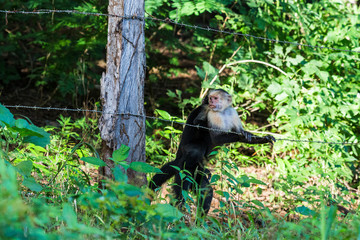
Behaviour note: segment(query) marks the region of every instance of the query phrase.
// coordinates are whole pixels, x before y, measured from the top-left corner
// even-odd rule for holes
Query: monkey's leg
[[[209,170],[205,168],[198,170],[196,178],[196,182],[198,183],[199,191],[199,206],[197,206],[202,208],[201,216],[205,216],[207,214],[210,208],[213,197],[213,189],[210,184],[211,174]]]
[[[175,195],[177,200],[180,205],[184,203],[183,190],[188,191],[192,188],[193,182],[195,179],[194,173],[202,164],[205,152],[205,146],[202,144],[189,144],[184,147],[184,152],[181,159],[178,161],[183,163],[183,166],[181,166],[182,174],[178,173],[175,176],[175,184],[173,188]]]
[[[177,166],[180,164],[176,163],[180,161],[176,159],[174,161],[167,163],[160,169],[162,172],[155,175],[152,179],[149,184],[149,188],[153,190],[154,190],[162,185],[173,176],[176,174],[177,174],[178,170],[172,166]]]

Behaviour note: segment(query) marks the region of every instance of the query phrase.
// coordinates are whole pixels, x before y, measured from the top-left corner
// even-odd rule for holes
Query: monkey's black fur
[[[162,173],[155,175],[152,179],[149,186],[152,190],[154,190],[163,184],[173,176],[175,176],[175,184],[173,188],[178,204],[182,204],[184,200],[182,194],[182,190],[190,190],[193,186],[192,182],[187,177],[181,179],[178,169],[185,170],[184,174],[191,177],[197,182],[200,193],[199,203],[203,210],[203,214],[208,214],[213,196],[213,190],[210,184],[211,172],[205,168],[205,161],[209,154],[213,151],[214,147],[228,143],[237,142],[241,142],[254,144],[269,143],[275,142],[275,139],[270,135],[263,137],[256,136],[244,130],[241,130],[241,135],[233,133],[226,133],[217,131],[213,131],[202,128],[193,127],[186,125],[183,132],[175,160],[165,164],[161,169]],[[204,127],[208,127],[207,117],[203,113],[207,111],[208,100],[208,96],[203,99],[202,105],[193,110],[190,114],[186,123],[192,125],[196,125]]]

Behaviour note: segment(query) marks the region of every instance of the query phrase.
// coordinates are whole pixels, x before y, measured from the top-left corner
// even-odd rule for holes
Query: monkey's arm
[[[273,144],[276,140],[273,136],[269,135],[263,137],[257,136],[251,133],[244,130],[240,130],[239,134],[235,133],[221,133],[217,132],[217,133],[212,132],[211,134],[213,142],[217,145],[222,145],[227,143],[240,142],[248,143],[252,144],[256,144],[269,143]]]

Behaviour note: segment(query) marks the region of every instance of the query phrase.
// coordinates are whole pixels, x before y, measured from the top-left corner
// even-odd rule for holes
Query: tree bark
[[[101,97],[103,112],[99,124],[102,140],[103,138],[102,157],[109,167],[101,168],[100,173],[106,178],[112,178],[112,173],[110,169],[115,165],[109,158],[114,150],[118,149],[123,144],[129,146],[130,150],[127,162],[140,161],[145,162],[145,121],[144,100],[145,58],[145,50],[144,21],[136,18],[127,18],[109,17],[108,24],[107,62],[106,73],[103,73],[101,80]],[[113,14],[131,17],[131,16],[144,17],[144,0],[109,0],[108,13]],[[129,169],[127,173],[130,183],[138,185],[146,184],[146,178],[144,174],[135,173]]]

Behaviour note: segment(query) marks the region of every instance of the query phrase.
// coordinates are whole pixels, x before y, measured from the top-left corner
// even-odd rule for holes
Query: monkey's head
[[[221,112],[223,111],[228,107],[232,105],[232,98],[230,94],[224,90],[220,89],[216,89],[214,90],[210,90],[210,91],[206,98],[203,100],[203,104],[208,104],[208,108],[212,111],[217,112]]]

